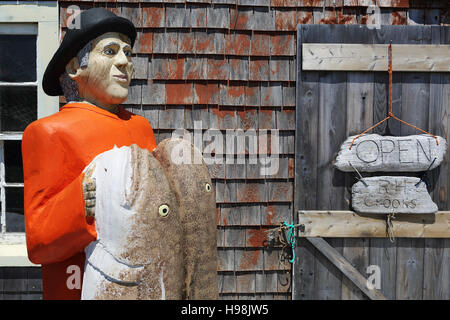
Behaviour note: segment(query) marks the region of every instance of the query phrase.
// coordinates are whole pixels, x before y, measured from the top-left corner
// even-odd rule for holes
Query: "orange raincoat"
[[[60,112],[32,123],[27,127],[23,135],[22,146],[24,178],[24,198],[26,238],[29,259],[34,263],[42,265],[43,299],[81,299],[81,289],[70,289],[67,282],[74,273],[72,265],[77,265],[81,271],[80,277],[82,281],[85,259],[84,248],[96,238],[94,221],[85,217],[85,205],[82,188],[83,170],[97,155],[113,148],[136,144],[141,148],[145,148],[152,152],[156,145],[152,127],[146,119],[127,111],[121,107],[117,115],[86,103],[70,103],[61,108]]]

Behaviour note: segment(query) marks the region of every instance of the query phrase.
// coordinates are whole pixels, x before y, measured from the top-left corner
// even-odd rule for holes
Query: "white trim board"
[[[0,267],[40,267],[40,265],[32,263],[28,258],[25,235],[24,233],[8,233],[0,236]]]

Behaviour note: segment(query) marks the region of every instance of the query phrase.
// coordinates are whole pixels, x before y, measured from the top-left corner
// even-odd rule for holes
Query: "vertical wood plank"
[[[376,72],[374,76],[376,97],[374,101],[374,124],[382,120],[388,116],[389,106],[389,88],[388,73],[380,73]],[[406,26],[384,26],[380,29],[374,29],[374,43],[383,44],[388,44],[392,41],[392,44],[402,44],[406,43]],[[402,73],[395,72],[394,69],[392,80],[392,108],[394,115],[400,118],[402,117],[402,106],[401,102],[402,88]],[[401,131],[401,123],[391,119],[381,125],[373,130],[373,133],[392,135],[400,135]]]
[[[305,238],[298,238],[295,250],[296,257],[295,258],[293,270],[293,300],[310,300],[314,299],[314,295],[315,289],[314,284],[316,256],[320,254]]]
[[[347,77],[347,117],[346,136],[358,135],[372,125],[374,112],[373,108],[374,96],[374,73],[352,72],[348,72]],[[343,255],[358,271],[364,274],[369,262],[369,240],[362,238],[350,238],[343,240]],[[350,281],[347,277],[342,277],[342,299],[358,300],[367,299],[360,289]],[[346,201],[351,202],[351,194],[349,191],[356,180],[355,175],[351,173],[345,174],[346,188],[345,195]]]
[[[447,126],[447,122],[448,106],[443,104],[443,89],[446,84],[442,82],[445,78],[445,73],[432,73],[430,76],[430,91],[429,114],[429,129],[431,133],[440,136],[445,137]],[[430,172],[429,176],[430,180],[432,193],[431,194],[433,200],[438,206],[438,210],[446,210],[447,204],[447,195],[440,196],[441,189],[445,195],[447,182],[445,173],[447,160],[440,166]],[[441,41],[440,36],[440,28],[436,26],[431,26],[432,38],[432,44],[440,44]]]
[[[374,74],[374,88],[373,123],[377,123],[379,122],[388,116],[389,104],[388,74],[386,73],[378,72]],[[377,127],[373,129],[372,133],[377,134],[384,135],[388,124],[386,121]]]
[[[429,110],[430,88],[430,73],[415,73],[402,73],[402,115],[401,119],[423,130],[428,131],[428,118]],[[405,35],[406,41],[410,44],[430,44],[431,40],[431,26],[409,26],[406,30]],[[401,136],[417,134],[420,132],[413,128],[402,123],[401,128]]]
[[[317,209],[340,210],[349,208],[345,200],[345,174],[331,166],[340,146],[346,137],[346,125],[347,113],[345,108],[347,99],[346,90],[347,73],[335,72],[321,72],[319,78],[320,83],[319,90],[318,152],[317,167]],[[322,254],[316,255],[315,287],[317,299],[339,299],[341,295],[342,275],[332,263],[326,259]],[[322,35],[324,42],[343,42],[350,33],[348,26],[340,28],[330,25],[330,32]],[[342,254],[342,239],[328,239],[329,243]]]
[[[318,131],[317,186],[317,209],[322,210],[344,210],[349,207],[345,202],[344,198],[345,188],[345,175],[341,172],[333,167],[332,163],[342,143],[346,138],[346,127],[347,113],[345,108],[347,99],[346,90],[346,85],[347,77],[346,73],[332,72],[321,72],[319,78],[319,105]],[[340,30],[343,32],[331,32],[327,35],[338,43],[347,32]]]
[[[430,75],[430,106],[429,113],[430,129],[431,133],[441,136],[447,139],[447,144],[449,140],[447,136],[449,131],[448,118],[450,114],[450,74],[446,73],[439,73]],[[438,206],[439,210],[447,210],[450,208],[448,186],[450,182],[448,176],[450,168],[450,161],[447,156],[441,165],[437,168],[431,171],[430,178],[433,200]],[[432,38],[433,44],[437,43],[446,44],[450,44],[450,32],[443,28],[436,26],[432,26]]]
[[[318,93],[319,89],[318,82],[318,73],[305,73],[301,78],[301,83],[299,86],[299,95],[303,97],[299,99],[300,108],[296,109],[296,132],[295,171],[296,178],[295,183],[296,197],[295,195],[296,208],[306,210],[314,209],[316,207],[317,187],[317,151],[318,143],[317,139],[318,135]]]
[[[344,238],[343,255],[347,260],[350,263],[363,275],[365,275],[367,267],[369,264],[369,245],[370,243],[368,238]],[[342,277],[342,293],[341,300],[364,300],[368,299],[366,295],[351,281],[346,277]]]
[[[449,300],[450,298],[449,290],[450,284],[450,274],[449,270],[450,260],[450,254],[449,239],[425,239],[424,263],[423,288],[423,300],[433,300],[437,299],[442,300]]]
[[[397,259],[396,292],[396,300],[421,300],[423,295],[424,257],[424,239],[408,238],[401,238],[397,239]]]
[[[396,258],[397,250],[396,243],[391,243],[389,239],[385,238],[371,238],[370,241],[369,264],[377,266],[380,268],[381,282],[380,284],[381,286],[380,290],[387,299],[391,300],[395,300],[396,296]]]
[[[346,136],[357,135],[369,128],[373,123],[374,80],[374,74],[365,72],[347,72],[347,100],[346,109],[347,115]],[[350,173],[345,173],[345,186],[344,195],[347,208],[350,208],[351,202],[351,193],[350,191],[353,184],[357,182],[356,174]]]
[[[422,299],[423,293],[424,261],[424,239],[409,239],[401,238],[397,240],[397,268],[396,299]],[[413,125],[422,129],[428,131],[429,119],[430,87],[430,73],[402,73],[402,114],[401,119],[408,122]],[[430,26],[410,26],[405,28],[404,39],[410,44],[430,44],[432,35]],[[411,127],[401,124],[401,135],[418,134],[417,130]]]
[[[370,241],[370,248],[369,257],[370,265],[375,265],[380,268],[381,278],[381,291],[387,299],[393,300],[396,299],[397,252],[397,247],[396,243],[392,243],[387,239],[372,238]],[[377,123],[388,116],[389,106],[389,80],[388,73],[377,72],[374,76],[374,99],[373,122]],[[406,44],[405,35],[406,30],[404,26],[398,26],[394,27],[388,26],[381,27],[383,28],[375,30],[374,43],[387,44],[391,42],[394,44]],[[394,69],[393,75],[392,88],[392,106],[393,112],[397,117],[402,118],[401,98],[402,92],[402,73],[396,73]],[[373,130],[373,132],[382,135],[392,135],[396,136],[401,134],[401,123],[392,119],[385,122]]]
[[[425,239],[424,265],[424,278],[423,299],[431,299],[450,300],[450,239]],[[433,75],[430,86],[433,91],[430,94],[430,99],[433,94],[439,95],[434,100],[430,100],[430,129],[436,130],[436,134],[446,137],[448,143],[450,140],[450,74],[439,74],[439,80],[437,75]],[[448,190],[450,190],[450,162],[448,156],[431,178],[434,185],[434,190],[435,200],[438,205],[440,210],[447,210],[450,208]],[[438,36],[441,44],[450,44],[450,32],[449,28],[441,28],[432,26],[432,41],[436,44]]]
[[[447,121],[446,134],[446,140],[450,145],[450,74],[446,74],[442,77],[443,83],[443,105],[446,106]],[[450,201],[449,197],[450,185],[450,160],[448,156],[445,162],[442,167],[443,176],[447,176],[447,188],[440,188],[439,193],[440,201],[446,201],[447,205],[446,210],[450,210]],[[441,28],[441,43],[450,44],[450,28]],[[447,154],[449,154],[449,150],[447,150]]]
[[[296,212],[303,209],[314,209],[316,205],[317,175],[317,147],[318,113],[319,75],[315,72],[302,72],[301,67],[301,63],[297,63],[296,100],[296,120],[295,143],[294,221],[297,219]],[[299,239],[299,245],[296,246],[295,251],[296,259],[293,266],[293,299],[298,300],[309,299],[313,299],[314,295],[315,255],[315,250],[307,241]],[[297,44],[297,61],[301,61],[301,44],[313,38],[318,35],[308,27],[304,26],[299,26]]]

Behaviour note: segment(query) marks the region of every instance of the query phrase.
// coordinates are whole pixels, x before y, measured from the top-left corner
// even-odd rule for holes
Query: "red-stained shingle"
[[[245,184],[238,184],[238,196],[237,201],[240,202],[254,203],[257,202],[265,202],[267,198],[266,195],[266,185],[265,181],[252,181]]]
[[[229,6],[227,5],[215,4],[207,7],[207,26],[210,28],[219,28],[228,29],[230,26],[230,13]]]
[[[227,80],[229,75],[228,60],[223,57],[210,57],[212,58],[208,58],[207,73],[208,79],[211,80]]]
[[[152,53],[153,51],[153,34],[151,31],[145,30],[137,33],[137,39],[135,42],[134,52],[145,53]]]
[[[276,122],[275,111],[272,109],[261,108],[259,111],[259,115],[258,126],[259,129],[276,129]]]
[[[275,9],[275,29],[278,31],[295,31],[296,29],[296,21],[297,23],[296,13],[295,9],[285,10],[287,9]]]
[[[155,56],[151,61],[152,74],[153,78],[153,79],[160,80],[164,80],[169,79],[170,68],[169,65],[169,59],[164,56]]]
[[[254,33],[251,38],[250,50],[251,48],[250,54],[253,56],[269,56],[270,54],[270,35],[263,33]]]
[[[291,84],[283,83],[282,87],[283,93],[283,106],[295,106],[296,104],[295,84],[296,83]]]
[[[187,54],[194,53],[195,40],[194,33],[193,33],[188,30],[179,30],[178,33],[178,53],[183,54]]]
[[[249,64],[249,80],[256,81],[268,81],[269,79],[269,60],[265,59],[259,59],[251,58]]]
[[[133,56],[132,59],[134,71],[132,79],[147,79],[148,77],[148,68],[149,62],[148,57],[138,56]]]
[[[239,293],[243,293],[254,294],[255,288],[255,274],[253,273],[245,273],[241,274],[237,274],[236,277],[236,292]]]
[[[185,60],[185,65],[184,70],[183,79],[192,80],[202,80],[207,79],[207,59],[202,57],[186,57]]]
[[[182,80],[186,78],[184,76],[185,72],[185,59],[183,58],[169,58],[168,61],[168,72],[167,79],[172,80]]]
[[[262,83],[261,86],[261,106],[281,106],[282,104],[282,87],[280,82],[272,82],[268,83]]]
[[[281,130],[295,130],[295,110],[293,107],[292,109],[288,108],[283,108],[283,110],[277,110],[277,128]]]
[[[233,6],[230,10],[231,11],[230,18],[230,29],[235,30],[252,30],[253,28],[254,23],[253,14],[253,9],[250,7],[239,7],[237,11]]]
[[[245,87],[245,105],[248,106],[259,106],[260,104],[260,87],[259,83],[248,83]]]
[[[275,35],[271,37],[271,41],[270,54],[273,55],[283,55],[290,56],[295,55],[295,39],[294,34],[281,34],[279,35]]]
[[[248,57],[235,57],[229,59],[229,65],[230,71],[229,80],[240,80],[244,81],[248,80],[249,68]]]
[[[126,18],[132,22],[135,26],[136,27],[141,27],[142,25],[142,12],[143,11],[139,10],[138,4],[126,4],[124,3],[120,5],[121,9],[119,16]]]
[[[254,23],[253,24],[253,30],[260,31],[271,31],[275,30],[275,11],[267,6],[268,7],[254,7],[253,18]]]
[[[220,104],[226,106],[226,105],[231,106],[240,106],[244,105],[245,101],[245,90],[243,85],[236,84],[232,84],[228,85],[226,84],[221,84],[220,87]]]
[[[191,27],[194,28],[206,28],[207,26],[207,7],[206,7],[202,5],[193,5],[191,8]]]
[[[165,83],[158,82],[148,81],[148,83],[142,85],[142,104],[157,105],[162,105],[166,103],[166,90]]]
[[[246,131],[250,129],[256,129],[258,126],[258,109],[254,107],[246,107],[245,110],[238,110],[237,113],[237,127]]]
[[[297,16],[296,14],[297,24],[312,24],[313,22],[313,14],[312,9],[303,8],[298,10],[297,11]]]
[[[165,35],[165,40],[164,53],[177,53],[178,47],[178,32],[176,31],[170,30],[166,30]]]
[[[219,88],[218,84],[212,83],[201,82],[201,83],[196,82],[195,84],[194,82],[194,104],[199,104],[203,105],[212,104],[218,104],[219,98]]]
[[[156,29],[158,30],[153,30],[153,53],[164,53],[165,44],[166,40],[165,41],[166,36],[165,33],[163,29]]]
[[[193,98],[193,87],[192,83],[166,83],[166,104],[192,104]]]
[[[155,28],[159,28],[164,27],[164,9],[162,5],[158,4],[148,6],[143,4],[141,8],[142,12],[142,23],[143,27]]]
[[[268,197],[268,201],[292,201],[293,199],[293,187],[292,183],[289,182],[271,181],[267,183]]]
[[[165,4],[165,26],[168,28],[189,28],[191,25],[191,14],[190,10],[186,10],[184,4]]]
[[[250,34],[246,33],[238,32],[234,32],[225,34],[225,53],[229,55],[241,55],[246,56],[249,54],[250,46]]]
[[[275,57],[270,60],[269,66],[270,70],[269,76],[269,80],[274,81],[289,81],[289,58],[285,57]]]
[[[257,249],[236,249],[235,252],[236,262],[235,269],[238,271],[251,271],[258,270],[262,269],[263,265],[263,254],[261,250]],[[255,284],[255,274],[244,274],[242,275],[238,275],[237,279],[238,283],[238,292],[253,292]],[[262,247],[262,244],[258,244],[255,242],[259,241],[261,236],[260,233],[264,234],[263,230],[254,229],[250,229],[244,230],[244,238],[245,242],[243,246],[250,247]]]
[[[214,36],[214,32],[206,31],[194,31],[195,39],[195,47],[194,52],[197,54],[215,54]]]
[[[380,7],[391,7],[404,8],[408,8],[411,6],[409,5],[410,1],[408,0],[376,0],[376,5]],[[425,2],[433,2],[431,1],[422,1]]]

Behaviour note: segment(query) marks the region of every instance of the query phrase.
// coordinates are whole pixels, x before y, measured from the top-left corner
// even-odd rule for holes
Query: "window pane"
[[[0,131],[24,131],[24,130],[28,124],[37,119],[37,87],[23,87],[1,86],[0,89],[0,116],[1,118]]]
[[[24,221],[24,206],[23,199],[24,197],[23,188],[15,187],[5,187],[6,205],[6,232],[25,232]]]
[[[36,35],[0,35],[0,81],[7,82],[32,82],[36,81]]]
[[[10,140],[6,140],[4,143],[4,149],[5,171],[5,178],[6,182],[18,182],[23,183],[23,171],[22,162],[21,145],[21,141]]]

